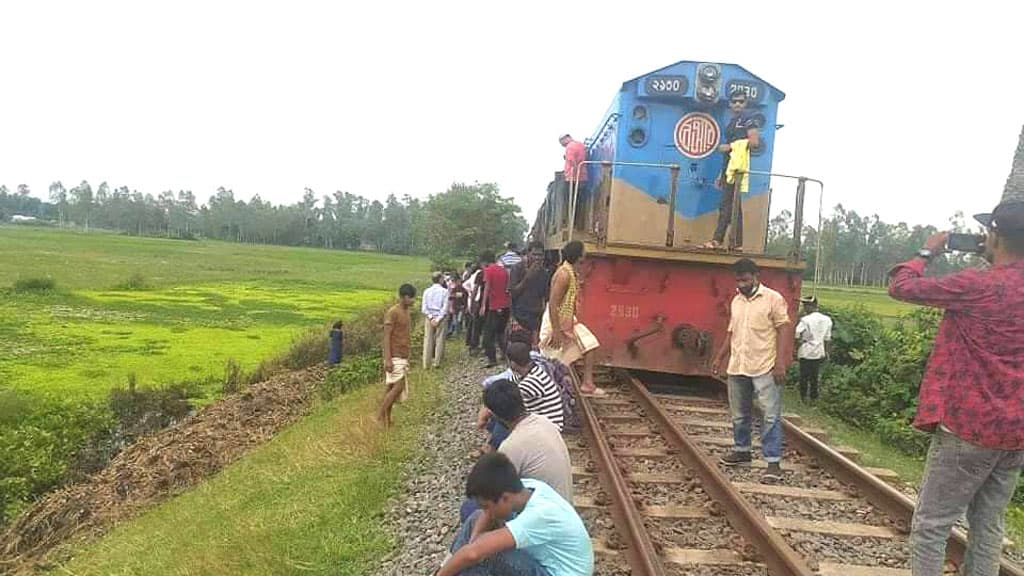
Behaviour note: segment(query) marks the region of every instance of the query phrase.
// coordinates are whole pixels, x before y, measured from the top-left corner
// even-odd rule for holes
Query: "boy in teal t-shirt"
[[[466,496],[475,500],[480,507],[463,525],[452,546],[452,555],[437,574],[441,576],[474,576],[487,574],[494,576],[592,576],[594,568],[593,548],[585,526],[573,507],[544,482],[531,479],[520,479],[514,465],[502,453],[491,453],[480,458],[467,479]]]

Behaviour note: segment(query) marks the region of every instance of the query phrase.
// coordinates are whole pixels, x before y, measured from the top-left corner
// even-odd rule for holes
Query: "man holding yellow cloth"
[[[742,92],[737,92],[730,97],[730,108],[733,114],[725,129],[725,143],[718,147],[723,154],[723,171],[716,184],[722,191],[718,221],[712,240],[701,247],[714,249],[721,248],[727,230],[733,223],[729,246],[729,250],[741,250],[743,242],[742,231],[742,212],[740,195],[749,191],[750,152],[760,145],[757,122],[753,117],[744,113],[747,103],[747,96]]]

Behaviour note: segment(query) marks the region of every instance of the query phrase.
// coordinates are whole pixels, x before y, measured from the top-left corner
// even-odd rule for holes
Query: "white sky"
[[[886,220],[942,224],[958,208],[970,213],[990,209],[998,200],[1024,116],[1024,51],[1018,25],[1024,18],[1024,2],[960,2],[957,10],[941,8],[944,2],[571,2],[214,2],[8,1],[0,6],[0,182],[12,189],[25,182],[41,197],[51,181],[122,184],[155,195],[164,189],[192,189],[203,202],[222,184],[246,200],[255,193],[275,202],[295,202],[307,185],[320,196],[340,189],[383,200],[389,192],[419,196],[442,191],[453,181],[495,181],[518,200],[530,221],[563,154],[556,137],[567,130],[581,139],[595,128],[622,81],[682,59],[739,63],[784,91],[774,169],[817,177],[826,182],[826,207],[840,202],[862,213],[878,213]],[[790,205],[791,195],[779,194],[774,206]]]

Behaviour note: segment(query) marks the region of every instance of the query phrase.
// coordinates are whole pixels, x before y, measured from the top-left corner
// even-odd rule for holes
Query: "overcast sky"
[[[558,134],[590,135],[622,81],[679,60],[736,62],[784,91],[775,156],[775,171],[805,174],[826,181],[826,207],[837,203],[890,220],[943,224],[955,210],[984,211],[997,203],[1024,117],[1024,51],[1018,26],[1024,19],[1024,2],[960,2],[957,10],[940,8],[941,2],[541,2],[190,2],[91,2],[3,2],[0,9],[0,182],[11,188],[25,182],[41,197],[51,181],[122,184],[155,195],[165,189],[191,189],[203,201],[220,185],[247,199],[255,193],[275,202],[295,202],[307,186],[321,196],[339,189],[383,200],[388,193],[422,195],[443,191],[452,181],[493,181],[519,202],[530,221],[562,156]],[[792,195],[778,183],[774,206],[789,205]]]

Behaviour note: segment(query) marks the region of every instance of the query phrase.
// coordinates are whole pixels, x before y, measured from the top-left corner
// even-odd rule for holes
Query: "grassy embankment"
[[[396,428],[387,435],[372,420],[381,389],[371,384],[331,402],[202,485],[117,528],[101,540],[76,550],[73,560],[51,574],[97,575],[118,574],[146,575],[309,574],[353,575],[368,573],[392,545],[380,517],[388,499],[399,487],[401,463],[412,454],[417,436],[440,401],[440,372],[413,371],[414,392],[409,402],[396,408]]]

